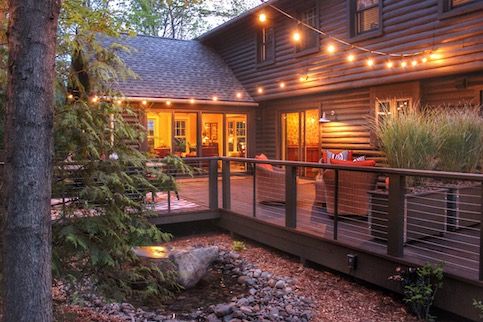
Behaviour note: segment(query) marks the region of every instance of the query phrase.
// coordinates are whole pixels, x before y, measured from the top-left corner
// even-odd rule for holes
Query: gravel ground
[[[355,322],[398,321],[418,321],[406,309],[402,303],[385,292],[369,288],[332,273],[305,267],[297,260],[283,253],[249,242],[245,242],[247,249],[239,253],[243,258],[260,268],[277,275],[291,277],[294,281],[294,291],[312,300],[315,306],[313,321]],[[175,247],[215,245],[228,248],[232,247],[233,239],[227,234],[212,234],[179,239],[169,244]]]
[[[313,307],[312,312],[313,316],[312,321],[363,322],[389,321],[393,322],[400,321],[418,321],[411,314],[407,312],[404,305],[388,293],[361,285],[346,278],[333,273],[305,267],[295,258],[288,255],[251,242],[245,242],[246,249],[240,252],[241,258],[253,264],[260,269],[281,276],[285,276],[293,280],[292,286],[294,294],[311,300]],[[66,304],[58,296],[55,302],[56,321],[82,321],[117,322],[121,320],[110,316],[97,313],[90,309]],[[176,247],[203,246],[213,245],[228,249],[232,249],[233,239],[227,234],[218,233],[181,238],[169,243],[169,246]]]

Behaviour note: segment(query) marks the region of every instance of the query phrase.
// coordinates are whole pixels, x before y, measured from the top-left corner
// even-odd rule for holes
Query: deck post
[[[213,159],[209,160],[209,208],[212,210],[217,210],[218,208],[218,160],[216,159]]]
[[[293,166],[285,166],[285,196],[286,208],[285,206],[286,213],[285,215],[286,227],[291,228],[296,228],[297,226],[297,179],[296,181],[297,175],[297,167]]]
[[[338,169],[334,169],[335,173],[335,180],[334,201],[334,208],[333,229],[333,239],[336,240],[338,239],[338,211],[339,191],[339,173]]]
[[[387,254],[391,256],[400,257],[404,257],[404,211],[405,189],[405,177],[398,174],[390,174],[389,177],[390,182],[389,185],[388,208],[387,247]]]
[[[223,193],[222,197],[223,209],[228,210],[232,209],[231,208],[231,185],[230,179],[231,175],[230,168],[230,161],[228,160],[223,160],[222,165],[222,181]]]
[[[256,217],[257,208],[257,204],[256,187],[256,170],[257,166],[256,164],[252,164],[253,168],[253,179],[252,194],[253,204],[252,202],[253,208],[253,217]]]
[[[481,182],[480,185],[480,236],[480,247],[479,252],[480,250],[479,259],[479,280],[483,282],[483,182]]]

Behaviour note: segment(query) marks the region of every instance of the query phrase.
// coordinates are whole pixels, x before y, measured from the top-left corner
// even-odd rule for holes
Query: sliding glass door
[[[297,161],[318,162],[320,155],[320,149],[319,145],[320,137],[318,118],[319,118],[319,113],[318,109],[304,110],[306,111],[283,113],[281,115],[281,132],[282,136],[281,141],[282,160]]]

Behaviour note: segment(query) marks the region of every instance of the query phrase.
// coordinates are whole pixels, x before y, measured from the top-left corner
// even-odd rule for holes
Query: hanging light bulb
[[[426,63],[428,60],[428,59],[426,56],[422,58],[421,61],[422,63]]]
[[[295,31],[292,36],[293,41],[297,43],[300,42],[302,37],[299,31]]]
[[[263,88],[262,87],[258,87],[257,90],[258,93],[261,94],[264,92]]]
[[[266,14],[262,12],[258,17],[260,22],[263,23],[265,23],[267,20],[267,16]]]
[[[351,54],[349,54],[346,59],[347,59],[348,62],[354,62],[355,60],[355,55]]]
[[[282,89],[286,87],[286,86],[285,82],[280,82],[279,85],[280,88]]]
[[[388,61],[387,63],[386,61],[386,67],[389,69],[393,67],[394,65],[392,61]]]
[[[408,67],[407,66],[407,62],[406,61],[402,61],[401,63],[401,67],[404,68]]]
[[[331,44],[330,43],[327,47],[327,52],[330,54],[334,54],[336,50],[336,49],[335,45]]]
[[[372,58],[368,58],[366,64],[367,62],[367,66],[372,67],[374,64],[374,60]]]
[[[237,92],[236,95],[236,96],[238,99],[242,98],[242,93],[241,92]]]
[[[411,64],[414,68],[418,63],[417,60],[414,59],[411,63]]]

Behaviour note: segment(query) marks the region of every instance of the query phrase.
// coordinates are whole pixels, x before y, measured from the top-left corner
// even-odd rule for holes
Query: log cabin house
[[[271,0],[190,41],[140,36],[124,40],[137,51],[125,57],[127,63],[140,78],[119,83],[126,100],[139,107],[148,138],[141,147],[161,157],[174,152],[183,156],[252,156],[264,152],[269,158],[304,161],[319,161],[322,149],[347,149],[376,160],[380,157],[369,126],[372,120],[395,116],[399,110],[431,105],[457,108],[465,104],[481,105],[483,98],[483,0],[301,0],[297,1]]]

